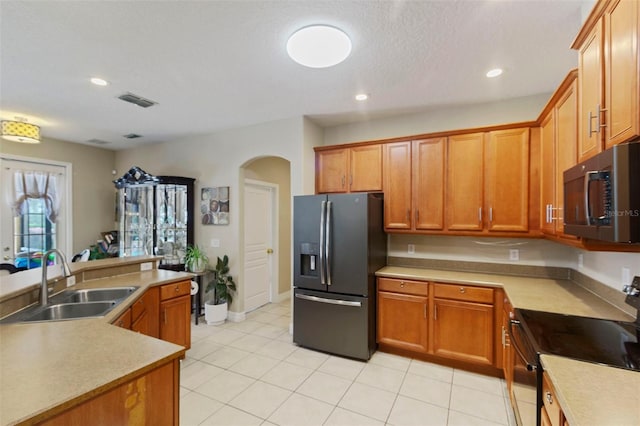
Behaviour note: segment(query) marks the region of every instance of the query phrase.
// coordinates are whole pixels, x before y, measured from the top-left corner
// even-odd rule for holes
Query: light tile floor
[[[182,426],[210,425],[229,426],[256,425],[341,425],[345,426],[368,425],[447,425],[454,426],[509,425],[514,423],[509,411],[505,385],[503,380],[380,352],[376,352],[368,363],[333,356],[300,347],[294,344],[288,330],[291,319],[290,304],[288,300],[281,303],[267,305],[247,315],[247,320],[237,323],[228,322],[221,326],[211,326],[201,322],[198,326],[192,325],[192,347],[182,362],[180,420]]]

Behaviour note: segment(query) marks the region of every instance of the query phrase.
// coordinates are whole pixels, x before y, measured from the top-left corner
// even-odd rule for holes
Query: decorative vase
[[[228,306],[227,302],[217,305],[205,303],[205,319],[208,325],[218,325],[223,324],[226,320],[228,312]]]
[[[192,262],[190,270],[195,273],[200,273],[204,271],[206,267],[206,262],[201,259],[197,259]]]

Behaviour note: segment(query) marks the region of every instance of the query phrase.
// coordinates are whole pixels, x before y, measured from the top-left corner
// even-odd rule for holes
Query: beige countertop
[[[140,288],[103,318],[66,321],[0,325],[0,424],[5,425],[18,423],[39,415],[55,413],[62,408],[67,408],[114,387],[169,361],[184,355],[186,349],[181,346],[119,328],[110,324],[150,287],[190,278],[191,274],[162,270],[152,270],[87,281],[79,284],[74,288],[88,288],[122,286],[139,286]]]
[[[640,425],[640,373],[632,371],[550,355],[541,355],[541,361],[554,386],[555,392],[569,425],[628,426],[635,426]]]
[[[592,426],[597,425],[636,426],[640,425],[640,373],[632,371],[550,355],[542,355],[541,359],[557,393],[562,408],[571,426]],[[503,288],[513,306],[517,308],[634,322],[635,318],[623,312],[599,297],[570,280],[508,276],[503,275],[390,266],[386,266],[377,272],[376,276],[403,279],[425,280],[447,283],[473,284]]]

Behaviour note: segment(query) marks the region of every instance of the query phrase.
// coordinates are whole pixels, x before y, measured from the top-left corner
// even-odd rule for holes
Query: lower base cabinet
[[[47,426],[83,426],[92,424],[111,425],[143,425],[166,426],[179,424],[179,376],[180,362],[176,359],[145,374],[108,391],[41,423]]]
[[[494,308],[494,289],[475,286],[402,280],[378,277],[377,338],[378,343],[393,348],[474,365],[494,367],[501,365],[502,356],[497,359],[495,353],[497,347],[502,347],[501,342],[496,342],[496,325],[501,328],[502,324],[496,324]]]
[[[479,364],[493,365],[493,306],[474,303],[440,299],[434,299],[434,325],[433,330],[434,354],[443,357]]]
[[[190,297],[191,285],[190,281],[183,281],[178,283],[170,284],[160,287],[160,339],[167,341],[183,346],[189,349],[191,340],[191,327],[190,323],[191,315],[191,301]]]

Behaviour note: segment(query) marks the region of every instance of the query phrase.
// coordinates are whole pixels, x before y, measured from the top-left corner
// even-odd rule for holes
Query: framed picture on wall
[[[202,225],[229,225],[229,189],[228,185],[223,187],[206,187],[201,190],[201,209]]]

